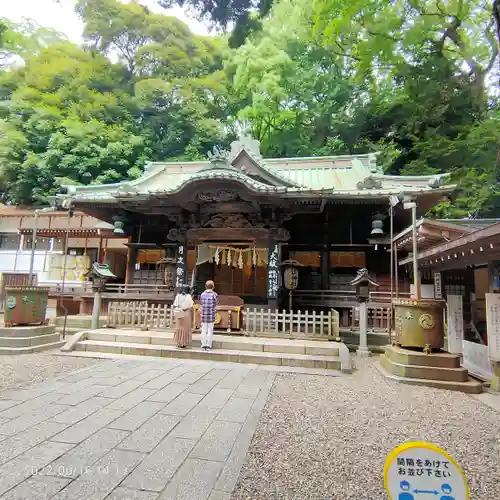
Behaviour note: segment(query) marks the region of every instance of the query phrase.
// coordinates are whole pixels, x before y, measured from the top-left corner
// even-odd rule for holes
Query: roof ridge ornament
[[[237,157],[242,150],[245,150],[254,160],[258,162],[263,159],[260,150],[260,141],[249,136],[241,134],[238,140],[232,142],[230,146],[231,147],[230,158],[232,161]]]
[[[382,181],[374,176],[372,175],[366,177],[361,181],[359,181],[356,185],[357,189],[361,190],[366,189],[380,189],[382,186]]]
[[[212,151],[208,151],[207,156],[211,164],[210,168],[216,167],[219,168],[232,168],[230,161],[230,152],[219,146],[213,146]]]

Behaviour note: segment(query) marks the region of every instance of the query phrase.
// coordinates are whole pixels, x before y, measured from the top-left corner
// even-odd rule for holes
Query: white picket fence
[[[333,309],[327,312],[289,311],[250,309],[244,309],[242,313],[243,321],[241,333],[248,335],[268,335],[276,337],[316,337],[339,338],[339,313]],[[109,303],[107,324],[112,327],[149,328],[165,329],[174,327],[175,323],[172,306],[164,304],[150,304],[146,302],[128,301],[114,301]]]
[[[163,304],[148,304],[147,302],[129,301],[120,302],[118,301],[113,301],[109,303],[107,325],[115,327],[124,327],[153,328],[164,329],[174,327],[175,323],[173,315],[173,309],[171,305]]]
[[[275,336],[292,337],[339,337],[339,316],[338,312],[332,309],[327,312],[290,311],[247,309],[243,309],[243,321],[245,332],[249,335],[254,335],[267,334]]]

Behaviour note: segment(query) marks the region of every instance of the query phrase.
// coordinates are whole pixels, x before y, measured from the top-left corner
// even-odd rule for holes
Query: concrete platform
[[[351,357],[346,346],[343,343],[292,339],[248,337],[220,335],[214,335],[212,351],[201,350],[200,335],[194,334],[192,348],[180,349],[173,345],[173,332],[146,332],[127,330],[112,330],[100,329],[75,334],[61,350],[65,352],[78,351],[164,357],[184,359],[204,359],[216,361],[310,368],[339,370],[348,373],[352,371]]]
[[[392,346],[387,346],[384,353],[380,358],[380,364],[377,368],[387,377],[403,383],[418,385],[425,385],[433,387],[475,394],[483,392],[483,385],[478,381],[469,377],[468,371],[460,366],[460,356],[448,353],[438,353],[428,354]]]
[[[0,328],[0,355],[19,354],[31,353],[60,347],[64,344],[56,330],[55,326],[47,326],[28,326],[24,327]]]

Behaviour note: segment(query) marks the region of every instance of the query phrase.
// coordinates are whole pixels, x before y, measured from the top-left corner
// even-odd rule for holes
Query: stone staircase
[[[201,350],[200,335],[194,333],[192,348],[178,349],[173,342],[173,331],[148,331],[99,329],[76,333],[61,350],[62,352],[83,351],[87,353],[99,353],[156,356],[189,359],[196,359],[293,367],[339,370],[350,374],[352,367],[350,354],[346,346],[340,342],[317,341],[293,339],[248,337],[224,335],[214,335],[212,351]]]
[[[460,356],[444,352],[437,352],[430,354],[426,354],[420,351],[415,351],[394,346],[387,346],[384,353],[380,358],[380,370],[386,376],[404,383],[418,385],[423,385],[468,393],[483,393],[483,383],[469,377],[468,371],[460,366]]]
[[[0,327],[0,355],[4,355],[21,354],[37,352],[44,350],[61,347],[65,343],[60,339],[60,335],[56,330],[55,326],[19,326],[10,328]]]

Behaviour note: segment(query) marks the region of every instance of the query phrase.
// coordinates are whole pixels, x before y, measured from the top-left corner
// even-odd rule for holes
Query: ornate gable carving
[[[233,229],[238,228],[246,228],[259,227],[259,225],[255,226],[245,217],[241,214],[236,214],[219,214],[215,215],[208,220],[203,226],[205,228],[229,228]]]
[[[207,202],[226,202],[233,201],[238,199],[238,195],[235,191],[231,190],[225,190],[221,189],[216,191],[203,191],[198,193],[197,197],[200,201]]]

